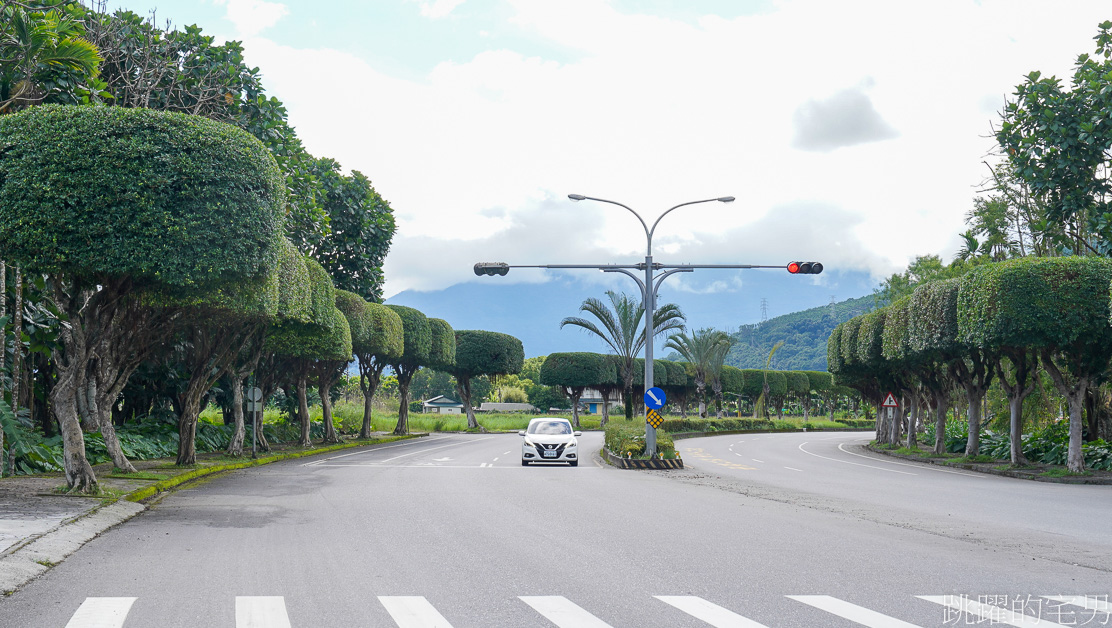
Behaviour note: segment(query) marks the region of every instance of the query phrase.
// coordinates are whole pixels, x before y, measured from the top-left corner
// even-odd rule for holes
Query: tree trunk
[[[579,406],[579,401],[585,388],[572,388],[570,396],[572,403],[572,423],[575,429],[580,429],[579,412],[578,414]]]
[[[910,449],[918,449],[917,436],[918,423],[921,410],[921,404],[918,394],[913,394],[911,404],[911,413],[909,419],[906,441],[906,447]]]
[[[359,438],[364,439],[369,438],[372,425],[373,397],[379,385],[382,369],[385,367],[369,356],[360,355],[358,361],[360,373],[360,385],[364,398],[364,409],[362,423]]]
[[[1023,424],[1022,408],[1025,395],[1023,397],[1017,396],[1010,396],[1009,400],[1010,422],[1010,458],[1013,465],[1024,465],[1028,463],[1023,452],[1022,444]]]
[[[633,415],[633,398],[631,388],[627,388],[623,390],[625,406],[625,416],[627,421],[632,421]]]
[[[476,429],[484,433],[489,432],[478,423],[473,406],[471,402],[472,394],[470,378],[466,377],[457,377],[457,391],[464,406],[468,425],[468,429]]]
[[[398,421],[393,433],[397,435],[409,434],[408,420],[409,407],[409,387],[413,376],[420,367],[412,368],[402,367],[395,367],[398,382],[399,400],[399,416]]]
[[[609,397],[610,391],[607,389],[601,389],[602,405],[600,427],[604,429],[609,421]]]
[[[1058,367],[1049,351],[1044,350],[1042,358],[1043,366],[1054,382],[1059,392],[1068,399],[1069,411],[1069,439],[1067,457],[1067,470],[1072,473],[1084,473],[1085,465],[1082,448],[1082,438],[1083,418],[1082,413],[1085,396],[1091,379],[1086,376],[1074,377],[1067,381],[1066,376]]]
[[[968,405],[967,411],[968,437],[965,455],[968,457],[979,455],[979,433],[981,425],[981,403],[986,391],[978,386],[967,384],[966,389]]]
[[[22,375],[22,362],[23,346],[22,335],[23,313],[23,276],[20,268],[15,266],[15,299],[13,311],[13,353],[11,373],[12,377],[12,408],[13,414],[17,414],[20,406],[20,398]]]
[[[705,385],[703,382],[696,380],[696,390],[699,400],[699,416],[705,419],[707,415],[705,393]]]
[[[299,360],[303,363],[299,368],[297,384],[298,412],[300,424],[300,435],[298,444],[302,447],[312,447],[310,430],[311,426],[307,402],[307,378],[308,362],[305,360]]]
[[[234,431],[226,451],[228,455],[237,457],[243,455],[245,436],[244,395],[243,377],[234,372],[230,377],[232,392],[232,408]]]
[[[176,464],[180,466],[191,466],[196,464],[196,431],[203,391],[195,390],[201,386],[200,380],[190,380],[182,405],[182,412],[179,418],[179,444]]]
[[[326,376],[321,377],[322,383],[318,386],[318,391],[322,401],[322,418],[324,425],[324,443],[339,443],[340,439],[336,432],[333,420],[332,409],[332,403],[330,397],[330,390],[332,386],[332,381]]]
[[[68,315],[69,325],[63,327],[59,335],[59,346],[52,351],[57,378],[50,395],[51,406],[56,414],[63,439],[63,459],[67,485],[71,491],[84,492],[96,492],[98,488],[96,477],[86,457],[83,434],[77,412],[75,401],[78,380],[87,367],[88,349],[81,313],[83,303],[89,295],[71,282],[63,287],[64,278],[55,277],[54,300],[59,309]]]
[[[945,452],[945,432],[948,410],[949,394],[945,392],[935,394],[935,434],[934,453],[941,454]]]

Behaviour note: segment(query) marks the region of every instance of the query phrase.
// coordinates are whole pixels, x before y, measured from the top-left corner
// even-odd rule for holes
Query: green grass
[[[1057,467],[1048,470],[1040,474],[1040,476],[1050,478],[1073,477],[1083,477],[1093,475],[1089,472],[1076,473],[1070,472],[1066,467]]]
[[[122,479],[150,480],[160,481],[172,476],[170,474],[142,471],[134,473],[125,473],[115,468],[113,472],[104,477]]]

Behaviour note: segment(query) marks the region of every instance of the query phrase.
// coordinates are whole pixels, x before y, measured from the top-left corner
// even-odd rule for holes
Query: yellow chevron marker
[[[647,423],[654,428],[659,428],[663,422],[663,418],[657,411],[652,409],[647,409],[646,415]]]

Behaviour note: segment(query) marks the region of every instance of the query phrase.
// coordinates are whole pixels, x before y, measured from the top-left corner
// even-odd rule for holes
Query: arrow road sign
[[[658,387],[653,387],[645,392],[644,397],[645,405],[651,409],[661,409],[665,404],[666,400],[666,396],[663,390]]]
[[[881,407],[889,407],[894,408],[899,406],[892,392],[888,392],[886,397]]]

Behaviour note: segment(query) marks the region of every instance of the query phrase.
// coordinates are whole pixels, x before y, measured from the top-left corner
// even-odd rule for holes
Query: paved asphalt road
[[[1112,487],[1075,487],[990,477],[879,458],[862,451],[867,434],[812,433],[713,437],[679,442],[689,469],[677,472],[634,472],[602,467],[586,459],[578,466],[520,467],[517,435],[439,435],[364,450],[236,472],[171,495],[147,512],[99,537],[36,581],[0,602],[0,626],[25,628],[156,627],[491,627],[555,626],[581,628],[652,626],[684,627],[1001,626],[1106,626],[1112,586]],[[600,449],[601,433],[586,433],[580,440],[583,453]]]

